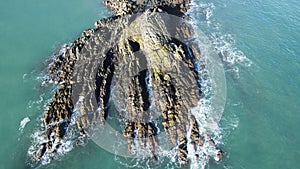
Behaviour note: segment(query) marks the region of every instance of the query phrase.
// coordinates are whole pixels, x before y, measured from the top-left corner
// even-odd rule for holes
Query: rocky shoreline
[[[74,105],[83,97],[82,104],[79,111],[81,115],[76,121],[80,135],[88,136],[90,128],[97,124],[104,125],[109,112],[109,102],[112,97],[117,98],[118,103],[119,117],[125,119],[123,135],[128,141],[128,151],[131,151],[135,139],[139,140],[139,144],[150,147],[152,158],[155,162],[159,142],[156,138],[157,130],[156,122],[161,123],[173,146],[178,148],[178,161],[188,162],[188,144],[192,144],[195,150],[200,150],[207,141],[212,149],[216,150],[215,159],[220,161],[224,152],[217,147],[213,139],[206,133],[200,133],[199,124],[191,111],[193,107],[197,106],[201,96],[201,88],[197,69],[202,68],[194,61],[201,57],[201,51],[193,40],[194,32],[192,28],[188,23],[189,17],[186,13],[189,8],[190,0],[116,0],[104,2],[106,6],[114,12],[113,16],[99,20],[95,24],[95,28],[83,31],[80,37],[69,45],[64,47],[65,51],[55,59],[48,69],[50,80],[55,82],[59,87],[45,111],[44,122],[44,142],[40,143],[34,156],[38,161],[46,152],[55,156],[56,150],[60,145],[60,141],[64,136],[74,113]],[[155,114],[160,119],[152,119]]]

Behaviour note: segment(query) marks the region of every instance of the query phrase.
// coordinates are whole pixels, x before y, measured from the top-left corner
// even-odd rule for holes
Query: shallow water
[[[226,152],[226,156],[221,163],[210,162],[206,168],[244,168],[248,169],[257,168],[298,168],[297,160],[300,154],[300,147],[298,143],[300,139],[299,127],[300,113],[300,56],[300,42],[300,3],[295,0],[282,1],[238,0],[222,0],[216,1],[211,0],[203,2],[196,1],[196,23],[209,38],[218,51],[226,51],[228,58],[224,63],[227,85],[227,100],[220,126],[222,130],[223,142],[222,147]],[[45,91],[40,85],[40,80],[36,80],[45,65],[43,64],[60,45],[70,42],[80,34],[82,30],[93,26],[94,21],[105,16],[107,12],[98,0],[82,0],[74,2],[62,1],[42,1],[32,0],[22,1],[11,0],[2,3],[0,11],[0,49],[1,53],[0,72],[0,92],[1,96],[0,103],[1,108],[0,121],[1,130],[0,167],[4,169],[30,168],[27,164],[27,152],[32,140],[30,136],[39,125],[43,106],[51,96],[48,92],[41,96]],[[115,156],[103,150],[90,140],[87,145],[74,148],[71,152],[57,160],[53,160],[50,164],[35,168],[125,168],[121,163],[126,161],[133,166],[135,162]],[[20,125],[22,119],[24,126]]]

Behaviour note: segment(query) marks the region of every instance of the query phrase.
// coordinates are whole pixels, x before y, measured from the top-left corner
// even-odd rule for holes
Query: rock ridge
[[[106,119],[109,114],[110,101],[115,98],[120,116],[124,121],[123,136],[128,140],[128,151],[132,152],[132,148],[137,143],[133,140],[138,140],[138,144],[150,147],[152,161],[156,161],[159,144],[157,137],[159,127],[155,124],[160,122],[172,145],[178,149],[178,160],[184,163],[188,163],[188,144],[192,144],[196,152],[200,152],[205,142],[216,151],[214,156],[217,161],[221,159],[224,153],[217,146],[214,141],[208,133],[201,133],[199,123],[192,113],[192,108],[196,107],[201,97],[201,86],[198,71],[197,59],[201,58],[201,51],[193,40],[194,32],[192,28],[188,23],[189,17],[186,13],[189,8],[190,0],[110,0],[103,3],[114,12],[113,16],[95,22],[95,28],[83,31],[80,37],[70,44],[63,47],[63,52],[57,56],[48,69],[49,77],[48,82],[52,81],[59,86],[51,101],[46,107],[43,123],[44,141],[39,144],[34,157],[38,160],[47,153],[54,156],[67,129],[71,122],[71,118],[74,113],[74,105],[83,98],[76,123],[81,136],[89,136],[90,128],[97,124],[102,125],[106,123]],[[159,115],[159,119],[152,119],[153,115]],[[200,154],[193,154],[198,158]]]

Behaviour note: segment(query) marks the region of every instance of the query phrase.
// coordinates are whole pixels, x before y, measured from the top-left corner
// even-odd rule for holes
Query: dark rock
[[[61,86],[55,93],[45,112],[44,120],[45,130],[45,138],[50,144],[42,144],[36,155],[40,159],[47,150],[52,148],[52,143],[63,138],[71,118],[75,103],[79,102],[80,95],[85,98],[81,101],[80,116],[76,122],[81,135],[89,135],[90,128],[95,124],[99,123],[104,124],[109,112],[109,101],[113,92],[117,98],[119,107],[128,111],[122,115],[126,120],[123,136],[128,139],[128,150],[131,151],[135,139],[139,139],[141,144],[146,144],[150,147],[153,161],[157,159],[155,152],[159,144],[156,138],[158,128],[152,122],[150,106],[154,104],[161,116],[163,128],[169,137],[173,146],[178,146],[178,156],[181,161],[187,162],[187,132],[191,123],[192,131],[191,136],[195,149],[198,145],[202,146],[207,139],[214,148],[215,144],[211,138],[205,138],[200,135],[198,123],[190,110],[197,105],[201,95],[198,72],[194,60],[201,57],[201,52],[192,41],[194,34],[192,27],[186,21],[190,18],[185,14],[189,7],[190,0],[109,0],[104,2],[106,6],[115,12],[114,16],[96,21],[94,29],[88,29],[82,32],[81,36],[70,45],[64,47],[65,51],[55,59],[48,70],[51,79]],[[221,158],[223,154],[221,150],[217,156]],[[54,131],[55,137],[49,137]],[[152,94],[150,94],[150,83]],[[114,87],[114,91],[110,90]]]

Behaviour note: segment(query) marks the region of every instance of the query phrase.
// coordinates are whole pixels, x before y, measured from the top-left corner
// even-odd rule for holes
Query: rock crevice
[[[53,81],[60,86],[45,110],[44,123],[45,129],[44,134],[46,143],[41,143],[35,155],[36,159],[40,159],[45,153],[54,152],[58,144],[54,145],[63,138],[74,110],[74,105],[83,97],[82,105],[80,109],[80,116],[75,120],[81,135],[89,136],[89,129],[96,124],[104,125],[110,112],[108,108],[113,92],[118,101],[118,107],[124,119],[123,135],[128,141],[128,151],[131,151],[136,139],[143,145],[150,147],[152,159],[155,161],[159,144],[157,137],[158,126],[154,123],[161,123],[164,131],[170,139],[172,145],[178,149],[178,160],[188,162],[188,144],[193,144],[195,150],[200,150],[205,141],[209,141],[211,146],[218,151],[216,159],[221,159],[223,152],[217,148],[214,142],[209,135],[201,133],[199,129],[200,125],[191,112],[193,108],[197,106],[201,96],[201,86],[199,82],[198,66],[195,61],[201,57],[201,52],[193,41],[194,31],[188,23],[189,16],[185,14],[189,8],[190,0],[115,0],[104,2],[106,6],[115,12],[114,16],[96,21],[94,29],[85,30],[71,45],[64,47],[64,51],[53,62],[48,70],[50,77],[49,81]],[[152,119],[154,106],[160,118]],[[186,134],[191,128],[191,135]]]

